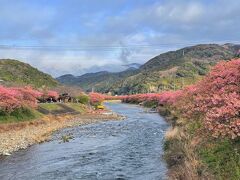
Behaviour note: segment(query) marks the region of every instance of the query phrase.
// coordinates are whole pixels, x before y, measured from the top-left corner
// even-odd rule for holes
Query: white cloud
[[[29,1],[24,3],[19,1],[0,1],[0,44],[8,43],[9,44],[31,45],[64,46],[63,50],[33,50],[29,49],[17,50],[12,50],[0,49],[0,58],[12,58],[22,60],[42,70],[55,76],[67,73],[81,74],[90,71],[104,70],[106,68],[116,71],[122,69],[121,65],[127,62],[143,63],[153,57],[163,52],[185,46],[189,44],[207,42],[228,42],[240,40],[240,26],[239,22],[240,16],[240,1],[218,0],[209,1],[203,0],[198,1],[192,0],[178,0],[156,1],[152,3],[140,2],[128,7],[130,1],[104,1],[102,5],[100,1],[65,1],[54,6],[41,5],[34,3],[31,7]],[[72,46],[82,48],[82,51],[69,51]]]

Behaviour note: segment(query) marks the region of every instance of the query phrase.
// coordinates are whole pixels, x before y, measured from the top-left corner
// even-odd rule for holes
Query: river
[[[166,165],[162,158],[163,152],[163,148],[164,134],[168,126],[164,119],[156,113],[147,113],[144,108],[135,105],[116,103],[106,103],[106,106],[113,111],[127,117],[121,121],[110,121],[64,129],[54,133],[51,140],[40,144],[34,145],[25,150],[21,150],[9,156],[5,157],[0,160],[0,180],[14,179],[21,180],[30,180],[73,179],[88,179],[93,180],[98,179],[107,180],[120,179],[118,180],[130,179],[145,180],[166,179]],[[74,137],[69,142],[63,143],[61,137],[69,134]]]

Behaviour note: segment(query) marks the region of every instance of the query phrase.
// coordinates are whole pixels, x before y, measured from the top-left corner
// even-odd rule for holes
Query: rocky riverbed
[[[63,128],[87,124],[94,123],[101,121],[114,120],[119,120],[124,118],[114,113],[107,112],[103,113],[94,113],[74,116],[70,115],[60,116],[46,116],[38,120],[33,121],[14,124],[10,124],[0,125],[0,155],[11,155],[11,153],[20,149],[24,149],[33,144],[42,142],[48,140],[53,132]]]
[[[125,117],[124,121],[112,121],[98,122],[85,125],[71,127],[62,129],[53,133],[47,142],[34,145],[28,148],[14,153],[10,156],[0,158],[0,179],[3,180],[15,179],[34,180],[76,179],[87,180],[91,179],[95,180],[118,179],[136,179],[140,180],[157,179],[166,179],[167,166],[162,157],[163,153],[163,147],[164,135],[169,126],[161,116],[157,113],[149,113],[144,108],[134,105],[118,103],[104,103],[107,108]],[[89,117],[84,118],[89,122],[89,119],[100,121],[105,118],[108,113],[93,118]]]

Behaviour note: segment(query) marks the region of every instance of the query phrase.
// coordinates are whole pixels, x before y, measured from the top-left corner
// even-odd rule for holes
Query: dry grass
[[[171,128],[167,131],[165,135],[166,141],[169,145],[167,151],[166,149],[165,158],[168,163],[170,167],[168,173],[169,179],[174,180],[193,180],[212,179],[212,178],[209,174],[206,176],[205,168],[203,166],[198,157],[197,157],[195,152],[197,144],[199,143],[199,139],[195,138],[192,139],[184,130],[183,128],[177,126],[173,128]]]
[[[168,140],[176,139],[178,137],[179,133],[179,128],[177,127],[172,128],[171,126],[170,130],[169,128],[165,134],[165,139]]]
[[[173,127],[170,128],[170,130],[169,128],[165,134],[165,139],[168,140],[173,140],[175,139],[180,140],[184,139],[183,140],[187,138],[187,136],[181,127],[177,126]]]

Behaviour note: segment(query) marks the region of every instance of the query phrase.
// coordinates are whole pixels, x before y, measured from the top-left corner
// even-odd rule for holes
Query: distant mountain
[[[59,84],[54,78],[47,74],[42,72],[28,64],[21,62],[17,60],[7,59],[0,59],[0,76],[1,84],[10,85],[30,85],[34,87],[40,87],[44,86],[49,87],[54,87],[58,85]]]
[[[103,92],[111,92],[114,94],[142,93],[151,92],[158,92],[163,90],[180,88],[196,81],[208,72],[210,67],[221,60],[229,60],[239,55],[240,45],[230,44],[219,45],[217,44],[202,44],[184,48],[175,51],[171,51],[158,55],[136,69],[130,65],[128,70],[117,73],[111,73],[106,71],[102,72],[86,74],[81,76],[76,77],[68,76],[67,80],[62,76],[56,79],[61,83],[71,85],[77,85],[86,90],[90,90],[93,86],[96,91]]]
[[[132,68],[139,69],[141,66],[141,64],[137,63],[130,63],[132,64],[127,64],[122,66],[129,68],[127,69]]]
[[[97,91],[101,91],[105,92],[106,87],[111,87],[108,85],[111,85],[118,81],[122,80],[128,77],[138,73],[138,70],[134,68],[130,68],[126,70],[121,72],[114,72],[102,71],[94,73],[87,73],[81,76],[74,76],[69,74],[61,76],[57,78],[56,79],[61,83],[66,85],[70,85],[79,86],[85,90],[86,91],[91,91],[92,89],[93,88],[97,90]]]

